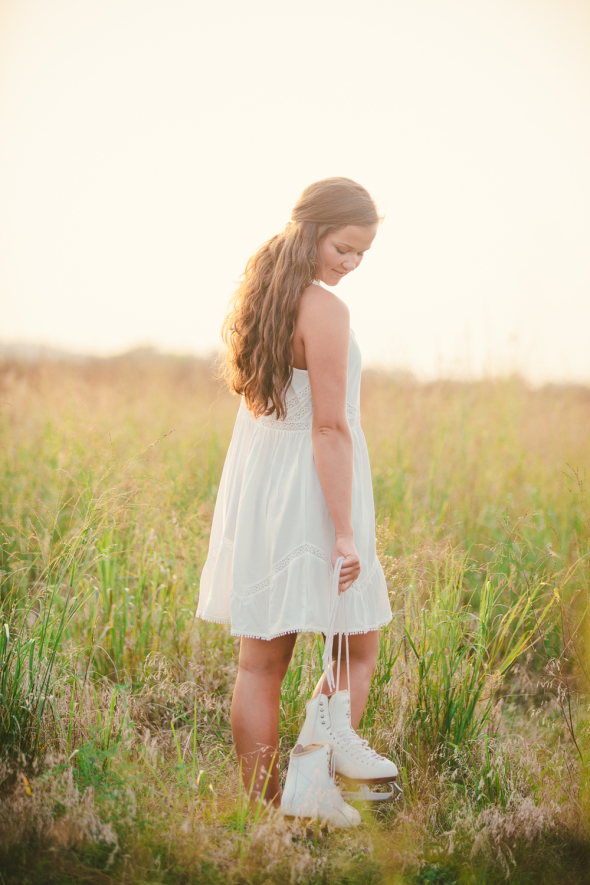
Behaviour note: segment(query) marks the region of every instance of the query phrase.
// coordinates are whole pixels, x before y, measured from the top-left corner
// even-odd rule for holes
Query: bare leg
[[[251,791],[251,800],[259,799],[269,772],[270,774],[264,795],[264,800],[280,806],[280,791],[278,761],[280,689],[291,658],[297,634],[288,634],[268,641],[241,637],[238,674],[233,695],[231,711],[232,732],[237,754],[242,767],[242,776],[245,789]]]
[[[357,729],[365,708],[379,652],[379,631],[372,631],[365,634],[356,634],[349,637],[351,695],[351,722],[353,729]],[[346,660],[346,644],[343,636],[342,643],[342,656],[340,668],[340,689],[345,690],[348,686]],[[338,639],[336,635],[333,647],[333,665],[334,679],[336,679],[336,671],[338,651]],[[331,694],[325,679],[321,691],[326,694]],[[314,691],[313,696],[317,695],[320,690],[321,679]]]

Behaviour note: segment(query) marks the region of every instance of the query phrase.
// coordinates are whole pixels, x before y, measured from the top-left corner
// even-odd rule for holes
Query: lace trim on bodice
[[[238,414],[239,417],[254,421],[257,427],[261,427],[280,432],[302,432],[311,430],[313,418],[313,406],[311,392],[311,387],[308,383],[304,388],[297,393],[287,397],[286,404],[287,414],[284,419],[277,419],[276,415],[262,416],[255,419],[242,400]],[[346,409],[349,426],[352,428],[360,425],[360,410],[353,405],[347,402]]]

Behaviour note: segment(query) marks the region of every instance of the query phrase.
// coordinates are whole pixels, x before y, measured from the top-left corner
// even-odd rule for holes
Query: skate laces
[[[344,749],[348,750],[354,756],[359,757],[363,757],[372,764],[384,758],[371,748],[368,741],[360,737],[351,726],[346,727],[348,728],[335,730],[334,731]]]
[[[323,679],[327,679],[328,687],[338,693],[340,684],[340,669],[342,646],[342,637],[344,633],[346,648],[347,682],[350,697],[349,633],[347,628],[346,607],[345,593],[338,593],[340,574],[345,557],[339,557],[335,565],[331,584],[330,615],[326,636],[322,661],[324,669],[320,686],[321,694]],[[384,758],[371,748],[367,740],[361,738],[349,723],[348,727],[337,729],[332,729],[340,744],[354,756],[363,757],[373,765]],[[338,632],[338,651],[336,681],[332,669],[332,649],[336,632]],[[338,624],[341,611],[343,624]]]
[[[323,670],[319,688],[319,695],[321,699],[324,680],[327,680],[328,686],[331,691],[338,691],[340,682],[340,670],[342,639],[342,631],[339,631],[337,670],[336,680],[335,682],[332,666],[332,652],[339,612],[342,605],[344,621],[344,631],[346,639],[346,653],[348,684],[350,689],[350,674],[348,632],[346,622],[346,608],[343,594],[339,594],[338,590],[340,575],[345,558],[341,556],[337,559],[333,573],[330,592],[330,612],[325,636],[324,651],[322,657]],[[316,726],[320,708],[319,702],[316,709],[314,726]]]
[[[322,659],[323,667],[322,684],[325,677],[330,691],[339,690],[340,678],[340,669],[342,645],[342,636],[344,632],[346,647],[346,655],[348,686],[350,690],[349,642],[346,615],[345,593],[338,593],[340,574],[345,558],[340,556],[336,561],[332,579],[330,599],[330,614]],[[341,624],[338,633],[338,651],[336,680],[335,682],[332,667],[332,651],[334,639],[337,631],[340,610],[342,610],[343,628]],[[323,687],[320,683],[320,692]]]

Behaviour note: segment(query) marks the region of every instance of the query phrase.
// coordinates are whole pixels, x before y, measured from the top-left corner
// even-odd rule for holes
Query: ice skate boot
[[[398,769],[394,763],[372,750],[366,740],[360,738],[351,726],[350,709],[350,696],[348,690],[335,692],[331,697],[320,694],[308,701],[306,707],[306,719],[297,743],[304,745],[314,742],[329,742],[334,750],[335,772],[345,784],[356,787],[355,790],[343,792],[343,797],[349,801],[384,801],[392,798],[395,790],[398,794],[402,792],[397,783]],[[384,793],[372,788],[378,785],[388,785]]]
[[[334,763],[334,753],[329,743],[311,743],[304,747],[297,743],[290,755],[289,765],[280,808],[282,814],[288,819],[301,819],[313,822],[319,822],[342,828],[348,828],[359,825],[361,821],[359,812],[345,802],[335,782]]]

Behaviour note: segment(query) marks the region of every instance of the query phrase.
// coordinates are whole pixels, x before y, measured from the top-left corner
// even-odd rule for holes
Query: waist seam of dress
[[[276,432],[309,432],[312,428],[312,416],[307,416],[302,420],[279,420],[270,416],[262,416],[256,419],[251,415],[248,409],[244,407],[238,411],[238,418],[247,421],[251,421],[255,427]],[[360,426],[360,415],[355,407],[347,404],[347,415],[349,426],[353,428]]]

